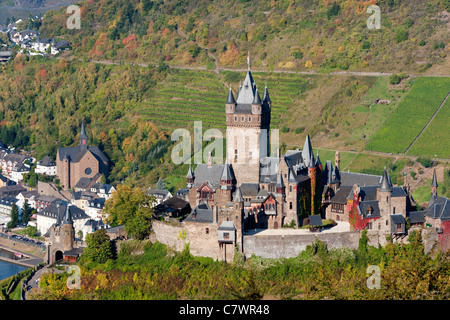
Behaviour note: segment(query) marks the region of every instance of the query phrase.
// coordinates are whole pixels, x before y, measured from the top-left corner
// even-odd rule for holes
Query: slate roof
[[[346,204],[347,202],[347,198],[350,194],[352,190],[352,186],[341,186],[336,192],[330,201],[336,203],[342,204]]]
[[[92,146],[78,145],[74,147],[60,147],[58,150],[59,155],[59,159],[62,161],[66,155],[66,153],[69,158],[71,162],[79,162],[82,157],[84,156],[87,151],[90,151],[98,161],[103,161],[101,162],[108,163],[108,160],[109,161],[107,157],[97,146]]]
[[[405,220],[403,216],[404,215],[398,214],[392,214],[391,216],[390,214],[391,220],[392,222],[396,224],[405,224]]]
[[[208,223],[212,223],[213,221],[213,211],[209,206],[208,204],[204,203],[200,203],[197,207],[196,206],[184,221],[193,222]]]
[[[37,215],[48,217],[55,219],[57,224],[61,223],[64,219],[66,214],[66,210],[68,203],[64,201],[56,201],[51,203],[45,208],[38,212]],[[87,219],[90,217],[82,210],[74,205],[69,205],[69,209],[70,215],[72,220]]]
[[[205,182],[209,182],[214,189],[218,189],[220,186],[220,180],[224,169],[224,165],[214,164],[210,167],[206,164],[198,164],[194,172],[195,179],[194,182],[194,187],[197,188],[201,186]],[[230,173],[234,180],[234,174],[231,166],[230,169]]]
[[[311,227],[312,226],[322,226],[323,224],[322,225],[322,220],[320,215],[310,215],[309,218]]]
[[[439,219],[442,221],[446,221],[450,220],[450,201],[448,198],[440,196],[433,203],[429,204],[428,208],[427,209],[423,211],[427,217],[428,217],[435,219]]]
[[[85,177],[81,177],[75,186],[75,188],[84,189],[86,189],[88,187],[92,180],[92,178]]]
[[[242,183],[240,186],[241,192],[243,197],[255,197],[258,195],[259,189],[259,184],[257,183]]]
[[[236,229],[233,222],[231,221],[223,221],[219,228],[217,229],[220,230],[228,230],[232,231],[236,230]]]
[[[241,88],[240,90],[236,101],[238,105],[242,104],[251,105],[254,99],[255,92],[256,88],[256,86],[251,73],[250,70],[247,73]]]
[[[371,201],[363,201],[359,203],[358,210],[361,215],[365,218],[377,218],[381,217],[378,201],[374,200],[369,200]],[[368,213],[371,212],[371,214]]]
[[[6,196],[6,197],[1,198],[0,201],[0,205],[12,206],[14,204],[19,200],[13,197]]]
[[[352,186],[355,184],[357,184],[361,186],[364,186],[379,185],[381,180],[381,176],[368,174],[359,173],[347,172],[340,172],[340,180],[341,186],[343,185],[348,186]]]
[[[418,223],[424,223],[425,221],[425,213],[422,211],[411,211],[413,212],[409,212],[409,216],[410,222],[411,224]]]
[[[49,167],[50,166],[56,166],[56,162],[48,156],[45,156],[43,159],[37,162],[37,165]]]

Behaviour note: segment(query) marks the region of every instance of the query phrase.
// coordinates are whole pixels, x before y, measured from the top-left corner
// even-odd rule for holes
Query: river
[[[18,273],[27,269],[29,268],[27,267],[8,262],[0,260],[0,280],[7,278]],[[0,249],[0,256],[6,257],[7,258],[14,259],[14,255],[10,252]]]

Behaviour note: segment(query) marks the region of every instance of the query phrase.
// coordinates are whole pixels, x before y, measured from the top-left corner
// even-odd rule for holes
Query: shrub
[[[340,5],[335,2],[337,1],[334,1],[332,5],[327,11],[327,18],[329,19],[333,16],[335,16],[339,14],[340,10]]]
[[[441,42],[438,42],[434,43],[433,48],[434,50],[441,49],[445,48],[445,44],[442,40]]]
[[[298,134],[302,134],[300,133],[304,132],[305,128],[303,127],[299,127],[295,129],[295,133]]]
[[[399,84],[403,79],[407,77],[407,75],[403,74],[394,74],[389,77],[389,83],[392,85]]]
[[[367,50],[371,48],[371,43],[369,41],[365,40],[362,44],[361,48],[364,50]]]
[[[405,29],[401,28],[398,28],[395,35],[395,39],[396,43],[400,43],[408,39],[409,35],[407,31]]]
[[[423,166],[426,168],[428,168],[432,166],[433,164],[432,160],[428,158],[419,157],[418,159],[417,157],[417,162],[418,162]]]

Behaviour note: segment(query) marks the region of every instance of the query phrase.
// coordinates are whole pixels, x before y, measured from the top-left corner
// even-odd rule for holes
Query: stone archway
[[[56,250],[54,256],[54,262],[57,262],[63,260],[64,258],[63,252],[60,250]]]

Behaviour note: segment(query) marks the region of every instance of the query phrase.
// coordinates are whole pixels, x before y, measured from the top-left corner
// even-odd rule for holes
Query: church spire
[[[82,122],[80,137],[80,145],[87,145],[87,136],[85,130],[84,123],[84,119]]]

